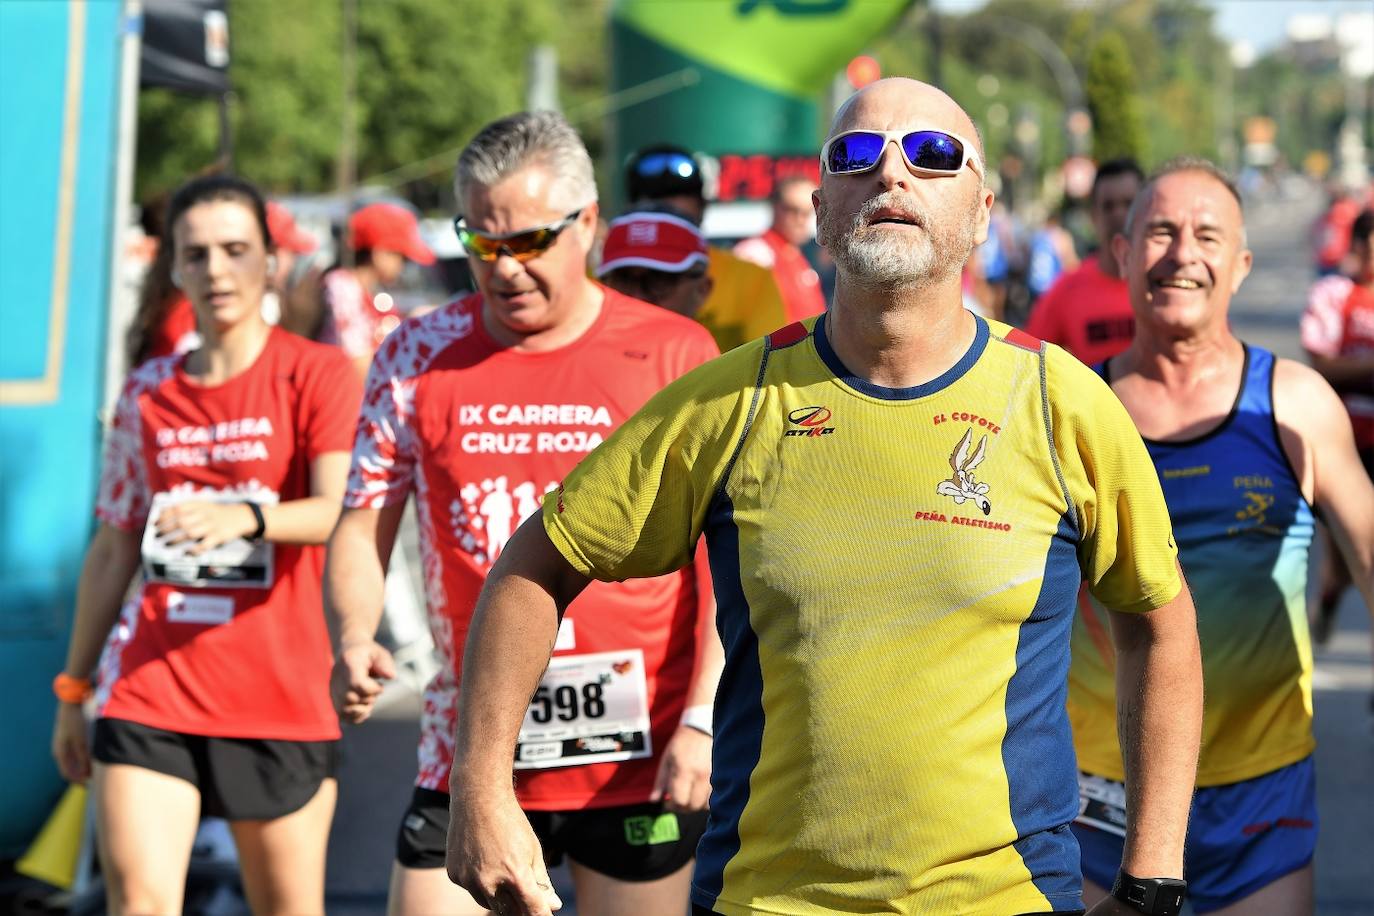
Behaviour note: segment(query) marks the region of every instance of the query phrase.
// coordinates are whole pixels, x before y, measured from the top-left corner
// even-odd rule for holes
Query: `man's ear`
[[[823,236],[825,220],[824,221],[825,203],[819,187],[811,192],[811,199],[816,218],[816,242],[823,247],[827,244]]]
[[[977,209],[977,223],[974,236],[975,245],[980,245],[988,239],[991,211],[995,198],[994,192],[985,186],[982,190],[982,198]]]
[[[1233,295],[1238,291],[1252,269],[1253,261],[1253,252],[1246,247],[1237,254],[1237,267],[1233,274],[1231,293]]]

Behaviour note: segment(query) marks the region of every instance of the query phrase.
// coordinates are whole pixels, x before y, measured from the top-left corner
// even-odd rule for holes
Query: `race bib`
[[[187,553],[190,543],[168,545],[157,535],[156,520],[167,507],[186,501],[244,502],[240,494],[211,491],[196,491],[183,494],[158,493],[154,496],[141,544],[144,574],[147,581],[192,588],[216,587],[253,588],[270,588],[274,580],[274,549],[271,543],[252,543],[240,537],[197,556]]]
[[[515,769],[532,769],[628,760],[649,757],[652,753],[643,650],[630,650],[558,657],[552,659],[529,706],[519,736],[515,757]]]
[[[1106,778],[1079,773],[1078,778],[1080,809],[1076,822],[1119,836],[1125,837],[1126,815],[1126,797],[1124,784]]]
[[[166,608],[168,622],[210,625],[221,625],[227,623],[233,618],[234,604],[232,597],[221,595],[187,594],[177,592],[172,592],[167,595]]]

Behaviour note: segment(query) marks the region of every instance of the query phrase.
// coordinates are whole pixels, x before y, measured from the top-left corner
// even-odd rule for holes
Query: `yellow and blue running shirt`
[[[1273,355],[1267,350],[1246,345],[1242,383],[1229,416],[1215,429],[1191,441],[1146,443],[1168,501],[1183,566],[1196,604],[1206,697],[1197,784],[1206,788],[1251,779],[1302,760],[1313,751],[1312,655],[1306,615],[1308,557],[1315,519],[1281,444],[1272,406]],[[1085,597],[1074,626],[1069,708],[1081,768],[1091,774],[1122,780],[1121,757],[1116,735],[1114,653],[1105,635],[1100,605]]]
[[[824,316],[795,324],[700,367],[667,387],[573,471],[544,507],[546,531],[570,563],[586,576],[612,580],[661,574],[685,565],[700,534],[706,535],[726,662],[716,701],[710,824],[699,849],[691,899],[726,916],[852,912],[1005,914],[1080,907],[1079,850],[1067,826],[1078,810],[1074,754],[1065,707],[1070,627],[1080,578],[1111,608],[1144,613],[1172,600],[1180,588],[1164,500],[1142,443],[1124,409],[1101,380],[1061,349],[979,318],[973,345],[951,369],[930,383],[902,390],[878,387],[849,373],[826,340]]]

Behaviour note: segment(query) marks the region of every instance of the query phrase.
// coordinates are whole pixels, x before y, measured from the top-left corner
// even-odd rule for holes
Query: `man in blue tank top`
[[[1194,593],[1206,688],[1203,740],[1185,855],[1190,900],[1197,913],[1311,914],[1314,904],[1312,860],[1316,839],[1311,690],[1312,658],[1305,611],[1308,559],[1316,512],[1328,524],[1365,598],[1374,607],[1374,489],[1357,456],[1351,426],[1337,395],[1313,369],[1237,340],[1228,326],[1228,303],[1251,269],[1239,195],[1229,179],[1205,159],[1180,159],[1167,164],[1144,187],[1113,247],[1127,280],[1137,328],[1129,349],[1098,367],[1137,424],[1160,477],[1185,573]],[[1073,827],[1082,849],[1087,902],[1116,874],[1122,852],[1125,797],[1115,724],[1114,655],[1103,633],[1101,609],[1085,594],[1075,624],[1069,703],[1080,767],[1080,816]]]

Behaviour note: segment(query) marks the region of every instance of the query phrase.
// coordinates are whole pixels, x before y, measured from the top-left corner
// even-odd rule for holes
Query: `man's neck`
[[[1109,246],[1100,244],[1095,256],[1097,268],[1104,275],[1115,280],[1122,280],[1122,274]]]
[[[842,274],[837,279],[835,301],[828,313],[826,331],[837,356],[851,372],[876,385],[891,388],[907,388],[930,382],[952,367],[966,353],[976,334],[976,321],[963,307],[958,273],[928,286],[893,289],[861,288]]]
[[[562,317],[554,324],[547,328],[527,334],[518,333],[492,317],[484,307],[482,316],[484,325],[489,335],[501,345],[520,352],[539,353],[552,351],[570,344],[587,332],[600,316],[605,297],[603,288],[588,279],[583,279]]]
[[[1113,365],[1113,378],[1135,373],[1170,390],[1191,388],[1199,384],[1206,383],[1229,370],[1235,361],[1243,359],[1243,348],[1239,340],[1234,336],[1223,318],[1220,323],[1191,332],[1170,333],[1146,327],[1139,328],[1131,345]]]
[[[380,279],[376,269],[369,264],[361,264],[354,267],[352,271],[355,279],[364,290],[368,296],[372,296],[380,285]]]

